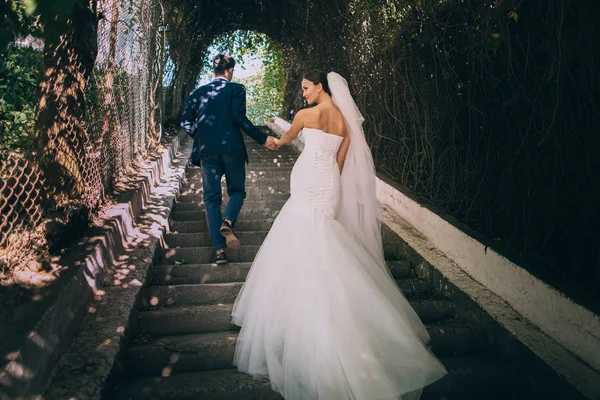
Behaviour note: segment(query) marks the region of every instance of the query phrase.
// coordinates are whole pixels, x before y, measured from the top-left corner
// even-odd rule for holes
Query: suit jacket
[[[191,158],[193,164],[200,165],[200,157],[217,154],[231,154],[238,155],[248,161],[248,156],[241,129],[261,145],[265,143],[267,136],[251,123],[246,116],[246,91],[244,86],[238,83],[230,82],[223,78],[217,78],[208,84],[198,88],[191,93],[181,120],[181,126],[194,140]]]

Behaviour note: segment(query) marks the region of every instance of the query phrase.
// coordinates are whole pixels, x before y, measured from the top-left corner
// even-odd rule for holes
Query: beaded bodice
[[[333,218],[338,208],[341,195],[341,185],[339,169],[336,159],[338,150],[342,141],[343,137],[326,133],[321,130],[313,128],[304,128],[302,132],[305,140],[305,147],[292,172],[291,179],[291,194],[295,204],[306,206],[327,216]]]

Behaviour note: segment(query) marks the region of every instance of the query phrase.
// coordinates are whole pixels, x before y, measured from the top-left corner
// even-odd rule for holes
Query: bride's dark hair
[[[331,95],[327,78],[327,74],[325,71],[314,69],[304,74],[303,78],[315,84],[315,85],[321,83],[325,92]]]

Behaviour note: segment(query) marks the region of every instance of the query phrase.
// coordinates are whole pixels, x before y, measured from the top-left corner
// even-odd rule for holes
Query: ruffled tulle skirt
[[[302,207],[295,207],[291,199],[281,211],[258,254],[233,309],[233,322],[241,327],[233,362],[240,371],[257,376],[268,375],[273,389],[289,400],[320,400],[353,399],[361,400],[418,398],[420,389],[443,376],[447,371],[426,346],[429,339],[426,329],[387,271],[379,266],[366,250],[357,243],[337,221]]]

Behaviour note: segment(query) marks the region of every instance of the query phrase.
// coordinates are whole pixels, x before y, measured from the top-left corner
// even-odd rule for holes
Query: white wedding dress
[[[288,400],[366,400],[418,398],[422,388],[443,376],[447,371],[426,346],[429,339],[427,331],[385,267],[379,267],[380,262],[335,219],[342,199],[342,185],[336,157],[342,138],[316,129],[303,128],[305,147],[291,172],[291,196],[276,219],[259,252],[233,308],[233,322],[241,327],[233,362],[240,371],[256,376],[268,376],[273,388]]]

